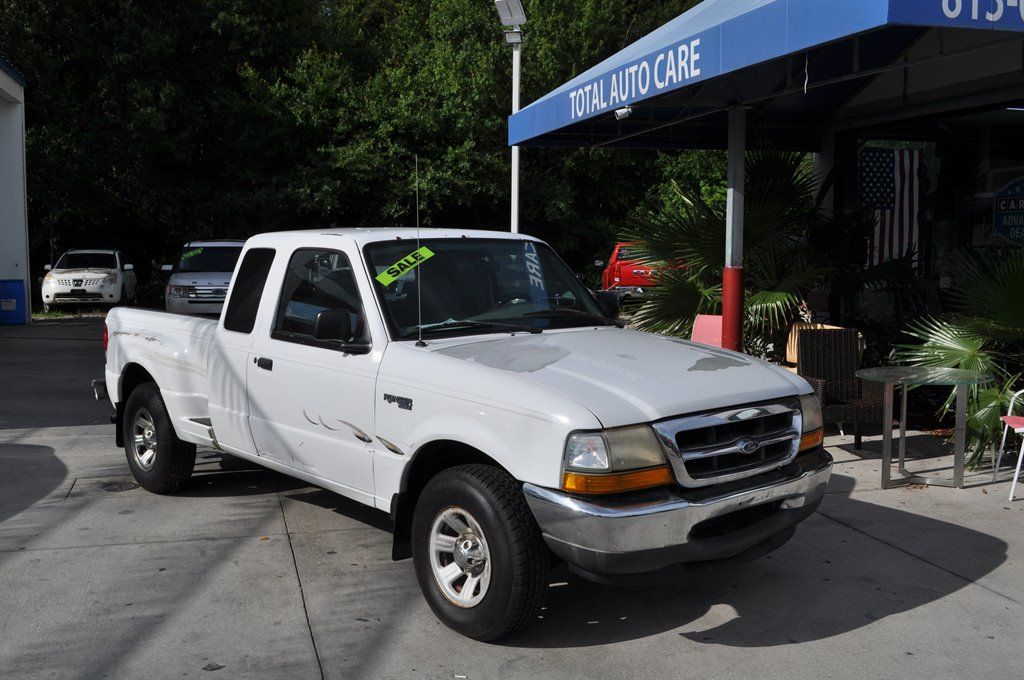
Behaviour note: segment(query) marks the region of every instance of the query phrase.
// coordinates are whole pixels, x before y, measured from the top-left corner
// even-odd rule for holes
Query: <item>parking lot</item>
[[[0,328],[0,353],[4,357],[0,415],[0,670],[7,678],[163,678],[202,677],[263,678],[496,677],[1021,678],[1024,662],[1024,501],[1007,503],[1008,483],[980,484],[987,476],[974,476],[968,489],[913,488],[879,491],[878,438],[867,437],[866,452],[852,454],[852,438],[828,437],[837,464],[825,503],[784,548],[746,565],[670,587],[623,589],[595,585],[556,570],[543,616],[525,633],[497,644],[478,644],[438,624],[420,595],[410,562],[392,562],[388,516],[285,477],[201,450],[193,485],[181,495],[155,496],[133,487],[123,453],[114,445],[109,406],[92,401],[88,381],[103,374],[100,319],[40,322],[28,327]],[[937,442],[918,434],[911,446],[932,451]]]

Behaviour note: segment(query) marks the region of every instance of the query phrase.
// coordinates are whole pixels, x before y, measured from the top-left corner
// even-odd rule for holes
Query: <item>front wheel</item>
[[[540,611],[546,594],[550,556],[517,481],[503,470],[491,466],[474,464],[454,467],[443,471],[430,480],[419,497],[414,514],[412,530],[414,563],[420,587],[433,612],[445,625],[468,637],[484,641],[495,640],[519,631],[534,620]]]
[[[125,407],[122,428],[125,450],[128,464],[134,478],[139,485],[150,492],[162,494],[181,490],[186,486],[195,467],[196,447],[179,439],[176,435],[158,388],[154,383],[146,383],[137,387],[129,396]]]

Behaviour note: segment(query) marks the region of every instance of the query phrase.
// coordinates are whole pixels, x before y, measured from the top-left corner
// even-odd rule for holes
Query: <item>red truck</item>
[[[638,260],[633,248],[637,244],[629,242],[621,242],[616,244],[602,274],[602,288],[606,290],[617,290],[621,292],[623,303],[630,298],[642,296],[646,288],[656,285],[653,275],[653,269]]]

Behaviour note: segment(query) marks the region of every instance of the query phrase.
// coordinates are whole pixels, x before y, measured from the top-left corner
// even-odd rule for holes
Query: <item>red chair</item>
[[[1008,499],[1013,502],[1015,488],[1021,469],[1021,465],[1024,460],[1024,416],[1017,416],[1013,415],[1015,403],[1020,396],[1024,394],[1024,389],[1012,394],[1007,415],[1000,418],[1005,423],[1003,435],[1000,445],[993,476],[994,482],[998,472],[1010,428],[1021,437],[1021,445]]]
[[[722,321],[723,317],[720,315],[697,315],[694,321],[693,328],[691,334],[691,340],[698,343],[721,348],[723,346],[722,341]]]

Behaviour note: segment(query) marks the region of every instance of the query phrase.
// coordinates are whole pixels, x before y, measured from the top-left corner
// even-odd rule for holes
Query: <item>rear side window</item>
[[[224,326],[226,330],[247,334],[252,332],[257,314],[260,300],[264,289],[267,277],[275,256],[275,250],[266,248],[253,248],[247,252],[236,274],[224,317]]]

